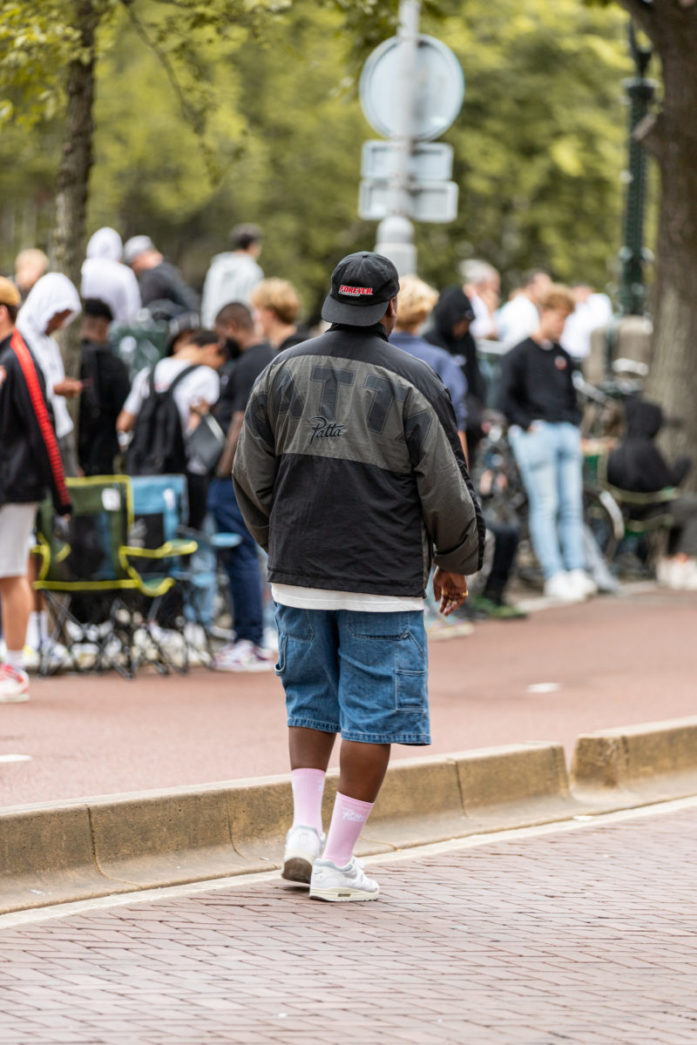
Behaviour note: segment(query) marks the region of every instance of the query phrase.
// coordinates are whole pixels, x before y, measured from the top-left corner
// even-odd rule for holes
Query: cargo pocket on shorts
[[[427,703],[427,673],[426,654],[413,634],[409,633],[398,642],[395,657],[395,705],[397,710],[425,714]]]

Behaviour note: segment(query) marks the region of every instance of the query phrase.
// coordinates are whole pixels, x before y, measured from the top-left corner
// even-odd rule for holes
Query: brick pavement
[[[277,882],[247,883],[206,893],[93,911],[22,927],[0,928],[0,1041],[9,1045],[265,1045],[269,1043],[467,1043],[473,1045],[557,1045],[561,1042],[619,1045],[674,1045],[697,1041],[697,906],[693,857],[697,844],[697,802],[692,806],[651,816],[463,848],[371,865],[384,892],[377,904],[340,905],[319,904]]]

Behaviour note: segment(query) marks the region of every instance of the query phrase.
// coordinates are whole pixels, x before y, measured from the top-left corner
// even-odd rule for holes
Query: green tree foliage
[[[521,4],[515,0],[469,0],[458,17],[450,16],[434,30],[458,54],[466,76],[466,96],[459,118],[445,137],[455,148],[457,180],[460,186],[460,215],[452,230],[432,226],[419,236],[425,265],[436,275],[443,273],[437,258],[448,256],[452,272],[457,258],[472,254],[487,258],[503,272],[509,288],[527,267],[546,267],[559,279],[588,278],[598,285],[606,284],[619,245],[621,201],[620,173],[624,164],[626,135],[621,80],[628,70],[622,16],[617,12],[591,11],[573,0]]]
[[[263,265],[268,274],[287,275],[299,284],[308,314],[316,310],[325,290],[328,270],[343,253],[375,244],[375,225],[357,219],[361,143],[376,136],[362,116],[357,97],[357,77],[366,52],[392,32],[398,3],[296,0],[295,4],[239,4],[234,10],[258,8],[253,20],[230,19],[225,32],[217,31],[210,11],[226,5],[181,1],[177,9],[155,0],[134,0],[130,7],[112,3],[99,35],[95,152],[89,204],[89,230],[107,222],[127,235],[146,231],[199,283],[212,253],[226,248],[227,229],[237,221],[257,220],[266,230]],[[624,131],[621,79],[628,72],[621,13],[586,9],[576,0],[534,0],[522,6],[513,0],[444,0],[423,5],[422,29],[445,40],[461,60],[468,84],[462,113],[445,137],[455,148],[461,212],[453,225],[419,226],[417,236],[421,274],[441,285],[457,279],[457,262],[468,253],[488,257],[514,282],[522,269],[543,264],[561,278],[585,277],[604,285],[619,244]],[[38,216],[37,236],[45,236],[58,138],[55,118],[31,132],[11,127],[0,143],[3,230],[0,265],[7,268]],[[181,6],[198,13],[185,42],[167,19]],[[21,170],[5,161],[18,148]],[[21,103],[14,85],[15,113]]]

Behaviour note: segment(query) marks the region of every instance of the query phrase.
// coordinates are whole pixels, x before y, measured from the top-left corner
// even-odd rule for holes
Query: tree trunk
[[[697,448],[697,258],[697,137],[693,116],[697,109],[697,77],[694,64],[695,43],[697,39],[697,12],[666,3],[656,14],[661,28],[654,40],[662,62],[664,93],[662,111],[646,134],[646,145],[656,156],[661,176],[659,225],[657,246],[653,353],[647,395],[660,403],[669,417],[679,422],[679,427],[669,426],[661,442],[669,458],[685,453],[694,455]],[[697,460],[686,486],[697,491]]]
[[[53,246],[55,268],[68,276],[79,291],[86,230],[86,216],[89,175],[93,161],[93,106],[95,91],[95,56],[96,33],[100,18],[95,0],[73,0],[74,24],[80,27],[82,57],[69,63],[67,79],[67,112],[65,138],[57,180],[56,213]],[[75,377],[79,373],[80,357],[79,339],[76,325],[71,325],[62,342],[67,373]]]

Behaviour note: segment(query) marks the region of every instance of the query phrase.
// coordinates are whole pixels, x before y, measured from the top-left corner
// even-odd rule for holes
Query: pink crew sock
[[[294,808],[293,826],[303,825],[315,828],[321,836],[322,832],[322,802],[325,778],[325,772],[314,768],[302,768],[291,771],[291,780]]]
[[[345,867],[351,860],[354,848],[363,827],[374,804],[349,797],[337,792],[329,831],[323,858],[331,861],[339,867]]]

